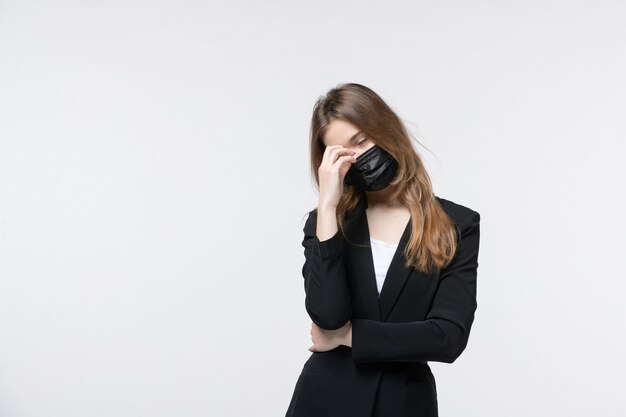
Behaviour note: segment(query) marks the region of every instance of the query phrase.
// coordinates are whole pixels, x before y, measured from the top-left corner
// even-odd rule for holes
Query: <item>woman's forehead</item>
[[[327,126],[323,138],[325,146],[341,145],[345,147],[352,145],[359,137],[359,134],[362,133],[356,126],[342,119],[335,119]]]

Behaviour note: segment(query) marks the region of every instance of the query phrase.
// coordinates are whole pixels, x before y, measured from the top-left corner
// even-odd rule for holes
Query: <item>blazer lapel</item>
[[[359,293],[364,303],[368,317],[380,321],[387,320],[396,302],[413,267],[408,268],[403,265],[406,260],[403,252],[409,240],[412,223],[411,218],[407,223],[389,267],[379,297],[370,240],[369,226],[365,209],[367,208],[367,199],[363,196],[357,208],[349,239],[360,246],[350,245],[351,254],[357,261],[354,265],[357,278],[356,283]]]

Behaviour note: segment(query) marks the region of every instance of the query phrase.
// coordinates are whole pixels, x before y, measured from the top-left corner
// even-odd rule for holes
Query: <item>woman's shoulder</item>
[[[479,212],[469,207],[445,198],[435,196],[435,198],[443,209],[452,219],[455,223],[460,224],[467,223],[473,221],[479,222],[480,216]]]

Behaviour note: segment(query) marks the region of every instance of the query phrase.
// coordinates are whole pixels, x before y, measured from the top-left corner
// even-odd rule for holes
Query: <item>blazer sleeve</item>
[[[344,264],[344,244],[342,235],[340,230],[332,237],[323,241],[319,240],[316,233],[317,223],[317,209],[310,211],[303,230],[304,236],[302,243],[304,249],[305,261],[301,271],[304,279],[305,299],[305,308],[313,322],[321,328],[328,330],[335,330],[346,324],[352,318],[352,302],[347,281],[346,270]]]
[[[424,321],[393,323],[364,319],[352,319],[352,355],[355,363],[378,362],[405,361],[421,362],[432,361],[452,363],[461,355],[467,344],[477,305],[476,297],[479,244],[479,232],[480,214],[474,211],[460,226],[460,238],[454,259],[441,273],[440,280],[431,308]]]

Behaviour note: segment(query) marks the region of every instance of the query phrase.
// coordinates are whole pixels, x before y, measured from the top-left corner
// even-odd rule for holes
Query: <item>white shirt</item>
[[[390,264],[396,251],[398,244],[392,244],[382,241],[376,239],[370,238],[372,255],[373,256],[374,266],[379,296]]]

